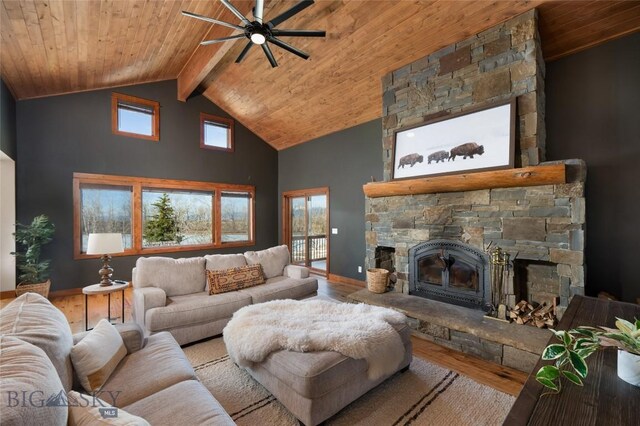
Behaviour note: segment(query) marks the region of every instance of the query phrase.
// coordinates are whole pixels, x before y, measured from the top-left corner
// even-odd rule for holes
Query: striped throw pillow
[[[128,354],[122,338],[116,328],[107,320],[103,318],[83,339],[73,346],[70,354],[73,366],[84,389],[88,392],[94,392],[99,390],[104,384],[122,359]]]
[[[209,285],[209,294],[211,295],[234,291],[266,283],[261,264],[252,265],[222,270],[207,270],[207,277]]]

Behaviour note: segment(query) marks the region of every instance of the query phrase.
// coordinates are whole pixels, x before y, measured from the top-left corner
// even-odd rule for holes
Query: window
[[[117,93],[112,93],[112,132],[116,134],[157,141],[159,140],[159,111],[160,107],[158,102]]]
[[[121,255],[144,254],[215,248],[253,245],[255,232],[254,202],[255,196],[255,187],[247,185],[234,185],[213,183],[75,173],[73,181],[74,187],[74,243],[75,259],[94,257],[85,254],[89,232],[118,232],[124,234],[125,252]]]
[[[245,241],[250,239],[251,233],[252,199],[249,193],[243,192],[227,192],[223,191],[221,195],[221,238],[222,242],[228,242]]]
[[[201,137],[200,144],[201,148],[229,151],[234,151],[234,146],[233,140],[234,134],[234,121],[230,119],[215,116],[203,113],[200,116]]]
[[[142,248],[157,247],[203,245],[210,245],[214,242],[212,220],[212,210],[215,196],[215,192],[204,192],[173,190],[153,189],[142,189],[142,217],[143,221]],[[250,238],[245,238],[241,240],[246,242]]]
[[[84,185],[80,190],[81,251],[86,252],[88,237],[90,233],[123,233],[125,250],[132,249],[132,222],[131,218],[132,196],[132,188],[125,186],[97,185]]]

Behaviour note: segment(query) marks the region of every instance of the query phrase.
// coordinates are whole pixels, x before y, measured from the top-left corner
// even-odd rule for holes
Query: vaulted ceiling
[[[235,23],[239,22],[219,1],[185,0],[94,0],[2,0],[0,11],[0,70],[2,78],[17,98],[22,99],[169,79],[178,79],[178,99],[185,100],[197,89],[278,150],[283,149],[381,116],[381,78],[388,72],[455,42],[462,40],[534,7],[540,11],[540,30],[545,58],[549,61],[640,29],[640,1],[495,1],[321,0],[278,27],[327,30],[327,38],[291,38],[286,41],[312,55],[307,62],[276,47],[272,49],[280,67],[272,68],[260,50],[254,48],[240,65],[234,60],[247,42],[242,40],[200,47],[200,41],[234,34],[231,29],[184,17],[180,12],[184,10]],[[292,0],[267,0],[264,15],[268,21],[297,2]],[[231,0],[241,12],[248,14],[254,1]]]

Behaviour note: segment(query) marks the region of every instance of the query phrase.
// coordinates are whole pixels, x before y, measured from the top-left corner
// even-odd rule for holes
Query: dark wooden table
[[[535,374],[541,366],[549,363],[540,360],[530,375],[515,403],[504,422],[504,426],[521,425],[626,425],[635,426],[640,425],[640,388],[633,386],[617,377],[617,349],[609,348],[592,354],[587,360],[589,371],[583,387],[576,386],[563,379],[561,394],[542,395],[549,391],[535,380]],[[632,321],[635,317],[640,318],[640,305],[610,301],[588,297],[574,296],[557,328],[563,330],[574,328],[581,325],[615,327],[615,318],[620,317]],[[558,341],[553,336],[551,340]]]

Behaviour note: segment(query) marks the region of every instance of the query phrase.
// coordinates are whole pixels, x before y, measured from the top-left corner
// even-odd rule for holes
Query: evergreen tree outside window
[[[143,188],[142,193],[143,225],[143,248],[175,246],[184,246],[213,244],[212,223],[212,212],[214,196],[214,192],[189,191]]]
[[[171,204],[171,201],[167,193],[163,193],[161,197],[151,205],[156,209],[150,220],[146,221],[143,235],[148,245],[154,245],[154,243],[169,243],[180,244],[182,238],[178,224],[176,214]]]
[[[117,232],[122,234],[125,242],[125,252],[117,255],[148,255],[180,251],[214,249],[226,247],[247,247],[255,244],[255,187],[251,185],[94,174],[74,173],[73,182],[74,213],[73,218],[74,240],[74,259],[96,258],[86,253],[86,242],[89,232]]]

